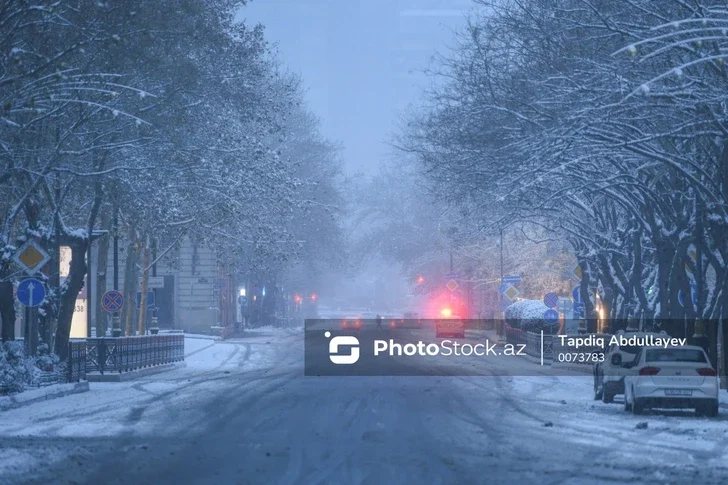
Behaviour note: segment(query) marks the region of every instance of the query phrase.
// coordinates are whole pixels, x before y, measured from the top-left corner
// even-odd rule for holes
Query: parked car
[[[700,346],[678,346],[665,348],[643,347],[639,352],[634,361],[624,364],[625,368],[635,370],[625,377],[625,410],[631,410],[633,414],[639,414],[651,408],[695,408],[696,414],[712,417],[717,416],[719,407],[719,383],[716,370],[711,364],[707,355]]]
[[[624,378],[631,371],[620,364],[630,362],[635,358],[641,347],[637,346],[620,346],[615,344],[610,346],[606,349],[604,361],[595,363],[593,371],[594,383],[594,399],[597,400],[601,399],[604,403],[613,403],[615,395],[624,394]],[[622,335],[626,338],[635,337],[644,337],[649,335],[658,336],[663,338],[667,336],[667,333],[663,331],[659,333],[652,332],[618,331],[616,335]],[[619,355],[619,364],[615,364],[614,355]]]

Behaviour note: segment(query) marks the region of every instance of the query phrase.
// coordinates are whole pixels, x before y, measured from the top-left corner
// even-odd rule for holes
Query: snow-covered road
[[[497,483],[583,484],[606,483],[728,483],[728,426],[726,413],[714,420],[678,413],[634,417],[624,412],[621,405],[592,401],[591,377],[303,377],[303,339],[300,331],[267,330],[238,341],[219,343],[201,341],[187,347],[187,367],[125,383],[93,384],[90,392],[0,413],[0,483],[167,483],[264,484]]]

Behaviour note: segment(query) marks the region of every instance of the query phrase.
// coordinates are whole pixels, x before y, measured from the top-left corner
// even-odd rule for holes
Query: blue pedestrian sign
[[[17,297],[20,303],[28,307],[37,307],[45,299],[46,293],[44,284],[39,279],[29,278],[20,282],[17,289]]]
[[[501,295],[505,294],[505,293],[510,286],[510,285],[506,283],[502,283],[499,287],[499,289],[498,290]]]
[[[576,303],[581,303],[582,301],[581,293],[581,289],[579,285],[572,290],[572,295],[573,301],[576,305]]]
[[[508,276],[504,276],[502,279],[502,283],[505,283],[516,284],[521,282],[521,277],[518,275],[510,275]]]
[[[547,293],[544,297],[543,301],[546,306],[550,308],[554,308],[558,306],[559,300],[558,296],[554,293]]]
[[[147,298],[146,305],[147,309],[154,309],[155,307],[155,301],[154,292],[152,291],[148,291],[147,294]],[[141,292],[137,292],[136,297],[136,308],[140,310],[141,304]]]
[[[117,290],[110,290],[103,294],[102,299],[102,306],[105,311],[109,313],[116,313],[121,310],[123,306],[124,300],[122,293]]]
[[[549,309],[544,312],[544,321],[549,324],[553,325],[554,324],[559,320],[559,315],[557,311],[553,309]]]
[[[697,299],[698,301],[697,294],[697,285],[693,284],[691,284],[691,296],[692,304],[697,307]],[[684,303],[683,293],[681,289],[678,292],[678,303],[683,307],[685,306]]]

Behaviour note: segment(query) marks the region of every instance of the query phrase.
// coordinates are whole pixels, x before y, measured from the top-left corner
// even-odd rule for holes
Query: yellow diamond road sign
[[[13,259],[27,274],[32,275],[36,273],[50,260],[50,256],[45,251],[39,244],[32,240],[29,240],[21,246],[18,251],[14,254]]]
[[[507,297],[511,300],[512,300],[518,296],[519,292],[514,286],[510,286],[504,293],[506,297]]]
[[[458,286],[457,281],[450,279],[446,285],[446,286],[451,292],[456,290]]]
[[[582,269],[579,263],[574,267],[573,272],[574,276],[579,280],[583,279],[582,278]]]

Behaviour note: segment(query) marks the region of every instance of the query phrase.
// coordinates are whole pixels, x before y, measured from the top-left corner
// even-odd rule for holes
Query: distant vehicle
[[[454,338],[465,338],[465,322],[458,316],[452,315],[449,310],[445,309],[441,313],[442,318],[438,319],[436,323],[436,338],[440,338],[446,336],[450,336]]]
[[[681,346],[664,348],[643,347],[633,362],[626,363],[625,366],[636,371],[625,378],[625,410],[631,410],[633,414],[640,414],[649,408],[694,408],[698,415],[713,417],[717,416],[719,411],[719,383],[716,371],[710,363],[708,356],[702,348],[697,346]]]
[[[615,395],[624,394],[624,379],[631,371],[621,365],[622,362],[626,363],[633,360],[641,348],[638,346],[627,346],[621,347],[615,343],[609,347],[605,352],[604,361],[595,363],[593,375],[594,379],[594,399],[597,400],[601,399],[604,403],[613,403]],[[657,337],[666,337],[667,333],[663,331],[659,333],[651,332],[627,332],[620,330],[616,335],[622,335],[626,338],[635,337],[643,337],[651,335]],[[620,364],[615,365],[613,358],[616,355],[620,355],[619,360]]]
[[[408,312],[404,313],[404,319],[407,320],[416,321],[417,324],[420,328],[423,324],[423,320],[417,312]]]
[[[360,330],[362,326],[361,318],[357,316],[346,316],[342,321],[342,329],[351,330]]]

